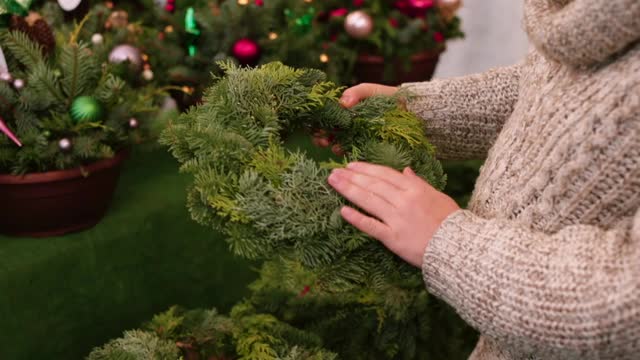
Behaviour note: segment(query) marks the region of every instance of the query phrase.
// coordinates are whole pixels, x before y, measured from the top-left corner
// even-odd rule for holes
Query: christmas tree
[[[141,142],[149,138],[154,118],[158,112],[156,101],[161,94],[154,87],[144,87],[134,90],[130,87],[108,67],[103,66],[104,59],[97,55],[91,45],[78,39],[83,26],[90,18],[86,18],[69,30],[57,29],[55,33],[37,13],[32,13],[27,17],[13,15],[10,19],[10,27],[0,33],[4,56],[0,68],[0,109],[2,130],[7,136],[0,136],[0,173],[21,173],[73,168],[93,161],[111,157],[131,144]]]

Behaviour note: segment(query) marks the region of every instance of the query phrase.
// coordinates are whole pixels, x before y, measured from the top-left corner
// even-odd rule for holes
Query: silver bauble
[[[15,89],[19,90],[23,89],[25,85],[25,81],[22,79],[15,79],[13,83],[13,85]]]
[[[139,70],[142,66],[143,62],[142,55],[141,51],[137,48],[130,45],[124,44],[116,46],[110,53],[109,56],[109,62],[116,64],[119,64],[128,61],[135,70]]]
[[[58,0],[58,3],[61,8],[65,11],[69,12],[74,10],[79,6],[82,1],[83,0]]]
[[[133,129],[134,129],[139,127],[139,123],[137,119],[135,118],[130,118],[129,121],[129,127]]]
[[[352,12],[346,16],[344,26],[346,32],[352,37],[358,39],[362,39],[367,37],[371,34],[373,30],[374,24],[372,17],[365,12],[360,10]]]
[[[104,42],[104,38],[102,34],[98,33],[94,33],[91,38],[91,42],[95,45],[100,45]]]
[[[59,140],[58,144],[59,148],[63,151],[68,151],[71,149],[72,145],[71,140],[67,138],[63,138]]]

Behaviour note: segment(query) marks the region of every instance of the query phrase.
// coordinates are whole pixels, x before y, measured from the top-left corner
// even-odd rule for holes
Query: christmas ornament
[[[45,20],[37,13],[32,12],[26,17],[12,16],[10,21],[9,28],[14,31],[19,31],[27,35],[29,39],[41,46],[43,54],[47,56],[53,53],[56,43],[54,34],[51,28]]]
[[[67,138],[63,138],[58,141],[58,145],[59,149],[65,152],[70,150],[72,147],[72,143],[70,139]]]
[[[11,74],[8,72],[4,72],[0,73],[0,81],[7,82],[13,82],[13,78]]]
[[[26,16],[33,0],[0,0],[0,16],[11,15]]]
[[[142,74],[143,78],[147,81],[149,81],[153,80],[154,76],[154,75],[153,71],[149,69],[145,69]]]
[[[424,17],[428,9],[434,6],[434,0],[398,0],[394,3],[394,7],[404,14],[411,17]]]
[[[164,7],[167,12],[173,13],[175,10],[176,9],[175,4],[175,0],[166,0],[165,6]]]
[[[93,34],[91,38],[91,42],[95,45],[100,45],[104,42],[104,38],[102,34],[96,33],[94,34]]]
[[[139,127],[139,123],[137,119],[132,117],[133,118],[130,118],[128,123],[130,128],[135,129]]]
[[[197,51],[196,44],[197,40],[200,35],[200,31],[197,24],[195,17],[195,11],[193,7],[189,7],[185,15],[185,30],[188,35],[188,41],[187,39],[188,47],[188,52],[191,57],[195,56]]]
[[[71,106],[70,113],[72,119],[75,123],[90,122],[95,122],[99,121],[102,117],[103,113],[102,105],[94,98],[89,96],[80,96],[74,100]]]
[[[440,32],[436,32],[433,34],[433,38],[436,43],[441,43],[445,41],[445,36]]]
[[[288,18],[290,27],[298,34],[306,34],[311,30],[316,11],[314,7],[309,7],[303,15],[299,16],[289,9],[284,9],[285,16]]]
[[[126,27],[129,25],[128,14],[126,11],[119,10],[111,13],[105,23],[105,27],[109,29],[112,28],[121,29]]]
[[[344,26],[345,30],[348,34],[354,38],[358,39],[362,39],[368,37],[372,33],[373,29],[373,20],[370,15],[360,10],[352,12],[345,18],[345,22]]]
[[[129,62],[135,70],[140,70],[143,61],[142,59],[142,55],[139,49],[130,45],[124,44],[116,46],[110,53],[109,56],[109,62],[116,64],[119,64],[125,62]]]
[[[256,6],[260,6],[260,7],[264,5],[264,1],[262,0],[255,0],[255,2],[254,2]]]
[[[25,85],[25,81],[22,79],[15,79],[13,83],[14,88],[17,90],[19,90],[23,89]]]
[[[80,4],[82,0],[58,0],[58,3],[63,10],[69,12],[75,10]]]
[[[260,56],[261,50],[258,44],[254,41],[247,38],[238,40],[233,46],[232,51],[233,56],[243,65],[253,65],[258,61]]]
[[[348,13],[348,9],[344,8],[339,8],[332,10],[329,12],[329,16],[330,18],[341,17],[345,17]]]
[[[22,145],[18,138],[16,136],[8,127],[2,118],[0,116],[0,132],[4,133],[7,137],[13,141],[17,146],[21,147]]]

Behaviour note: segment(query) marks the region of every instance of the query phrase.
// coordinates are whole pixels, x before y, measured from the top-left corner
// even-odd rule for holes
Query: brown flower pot
[[[382,56],[365,54],[358,55],[354,71],[358,83],[373,83],[391,85],[397,85],[408,82],[413,82],[426,81],[430,80],[434,73],[442,50],[423,52],[412,56],[410,60],[410,66],[407,68],[404,61],[400,59],[395,60],[389,69],[385,69],[385,60]],[[385,70],[390,70],[387,78],[385,78]]]
[[[42,237],[55,236],[90,228],[99,222],[106,212],[119,178],[122,163],[127,157],[130,151],[124,150],[109,159],[104,159],[80,168],[42,173],[33,173],[20,176],[0,174],[0,233],[17,236]]]

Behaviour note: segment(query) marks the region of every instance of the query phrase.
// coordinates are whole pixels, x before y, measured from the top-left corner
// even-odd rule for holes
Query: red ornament
[[[168,12],[173,13],[175,10],[175,0],[167,0],[166,4],[165,5],[165,10]]]
[[[353,6],[358,7],[359,7],[363,6],[364,2],[364,0],[353,0]]]
[[[395,0],[394,7],[404,14],[411,17],[423,17],[426,15],[426,11],[431,8],[435,5],[434,0]]]
[[[398,20],[394,18],[389,18],[389,24],[394,28],[398,28],[399,24]]]
[[[306,285],[300,293],[299,292],[299,297],[303,297],[309,293],[311,289],[311,287],[307,285],[307,287]]]
[[[433,36],[434,41],[438,43],[441,43],[445,41],[445,36],[440,32],[435,32]]]
[[[264,0],[255,0],[255,4],[258,6],[263,6],[264,4]]]
[[[259,46],[256,42],[248,38],[244,38],[239,40],[233,45],[232,52],[233,56],[238,60],[240,64],[245,65],[255,65],[260,58],[261,50]]]
[[[336,8],[338,9],[331,10],[329,14],[330,19],[331,18],[338,17],[343,17],[347,15],[348,13],[348,9],[344,8]]]

